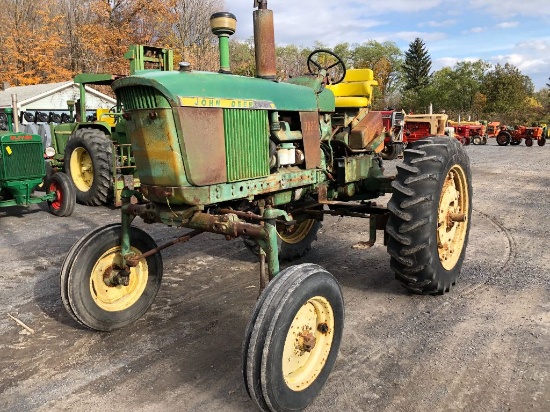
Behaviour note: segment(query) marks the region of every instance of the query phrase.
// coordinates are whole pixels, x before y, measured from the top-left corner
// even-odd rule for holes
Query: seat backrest
[[[113,115],[108,113],[111,111],[107,108],[99,108],[97,109],[96,110],[96,117],[98,121],[106,122],[107,123],[111,126],[115,126],[115,119]]]
[[[333,93],[335,97],[335,103],[336,107],[365,107],[370,105],[373,92],[373,87],[379,84],[374,78],[373,71],[370,69],[348,69],[344,80],[340,83],[327,86]]]

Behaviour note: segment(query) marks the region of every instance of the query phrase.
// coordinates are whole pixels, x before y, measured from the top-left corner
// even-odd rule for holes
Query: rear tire
[[[506,146],[510,143],[511,139],[511,135],[507,132],[501,132],[496,136],[497,144],[500,146]]]
[[[525,138],[525,144],[528,148],[529,147],[533,146],[533,139],[529,137]]]
[[[288,227],[283,225],[277,225],[278,243],[278,253],[279,261],[292,261],[300,258],[306,255],[311,249],[312,243],[317,240],[317,234],[322,225],[320,220],[310,218],[301,221],[292,226]],[[254,239],[245,237],[244,236],[243,241],[246,247],[256,255],[258,255],[259,246]]]
[[[83,128],[77,130],[71,137],[66,145],[65,154],[65,171],[70,177],[76,189],[76,198],[79,203],[91,206],[106,204],[112,196],[113,187],[112,166],[112,143],[102,130],[87,128]]]
[[[65,217],[69,216],[74,212],[76,200],[75,190],[69,177],[65,174],[60,172],[51,175],[48,179],[47,193],[53,192],[57,193],[55,199],[47,202],[50,211],[54,216]]]
[[[458,278],[465,255],[470,226],[472,186],[469,160],[463,149],[456,140],[437,137],[431,137],[419,142],[406,150],[403,164],[397,164],[398,173],[392,185],[394,189],[388,208],[390,215],[386,230],[389,235],[388,252],[391,257],[391,266],[400,282],[412,292],[423,294],[442,294],[448,291]]]
[[[542,146],[541,147],[545,145],[546,143],[546,138],[544,137],[540,137],[537,141],[538,146]]]

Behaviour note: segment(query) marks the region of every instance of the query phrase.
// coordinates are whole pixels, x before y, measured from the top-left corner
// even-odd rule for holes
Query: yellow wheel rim
[[[93,176],[94,172],[92,159],[86,149],[78,146],[72,153],[70,159],[70,163],[71,177],[77,189],[83,192],[87,192],[91,188],[93,181]]]
[[[113,312],[125,310],[137,302],[145,290],[148,280],[148,266],[145,259],[141,259],[136,267],[132,267],[130,270],[129,286],[118,285],[114,286],[106,284],[105,280],[113,270],[117,270],[122,265],[122,257],[120,253],[120,246],[111,248],[107,251],[96,261],[90,277],[90,290],[92,297],[97,305],[102,309],[106,311]],[[139,250],[131,247],[131,251],[136,254],[140,254]]]
[[[448,173],[444,182],[441,195],[439,202],[438,219],[437,237],[439,258],[442,265],[446,270],[451,270],[457,263],[462,252],[466,237],[468,224],[469,206],[469,195],[466,175],[461,166],[455,165]]]
[[[287,228],[280,231],[278,229],[278,233],[280,237],[285,243],[294,244],[298,243],[304,239],[313,227],[315,223],[315,219],[307,219]]]
[[[332,344],[334,332],[334,315],[332,307],[326,298],[320,296],[316,296],[309,299],[297,312],[287,334],[283,351],[282,370],[285,382],[291,390],[300,391],[307,389],[315,380],[322,370],[328,358]]]

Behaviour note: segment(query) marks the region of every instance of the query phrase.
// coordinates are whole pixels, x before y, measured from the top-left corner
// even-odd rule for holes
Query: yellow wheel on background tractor
[[[78,147],[71,153],[70,160],[70,164],[71,176],[74,184],[77,189],[83,192],[89,191],[92,186],[94,178],[94,172],[92,159],[86,149],[82,147]]]
[[[76,189],[76,198],[79,203],[91,206],[100,205],[108,203],[112,196],[113,188],[112,153],[113,147],[109,137],[103,130],[88,128],[81,128],[76,130],[69,139],[65,148],[65,161],[64,165],[66,173],[69,175]]]
[[[468,225],[466,220],[469,215],[469,207],[470,203],[468,187],[468,181],[466,177],[466,173],[460,165],[454,165],[448,173],[443,183],[439,204],[437,239],[439,258],[442,265],[445,269],[450,270],[456,265],[462,253],[466,238]]]

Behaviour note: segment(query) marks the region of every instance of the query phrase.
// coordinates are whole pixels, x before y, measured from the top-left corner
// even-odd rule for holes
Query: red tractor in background
[[[478,122],[459,122],[449,121],[448,126],[454,128],[455,137],[465,145],[472,143],[476,145],[485,145],[487,142],[486,130],[486,126],[482,123]]]
[[[447,114],[411,114],[405,115],[404,122],[404,140],[406,143],[413,142],[428,136],[439,135],[445,135],[445,129],[448,118]]]
[[[539,146],[544,146],[546,142],[546,138],[543,133],[544,129],[541,127],[535,127],[517,126],[514,128],[502,126],[496,138],[498,146],[515,145],[519,145],[524,138],[525,140],[525,146],[531,147],[536,139]]]
[[[488,122],[486,130],[486,134],[488,138],[496,138],[499,133],[501,129],[501,123],[499,122]]]

